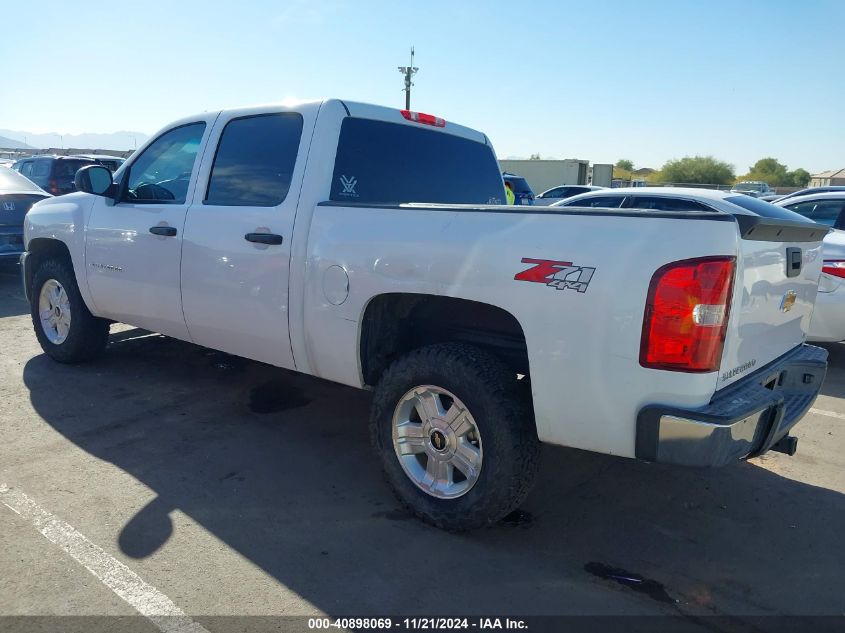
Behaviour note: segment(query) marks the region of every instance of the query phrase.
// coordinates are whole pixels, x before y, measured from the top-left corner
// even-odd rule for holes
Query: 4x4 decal
[[[533,265],[529,268],[516,274],[514,280],[541,283],[559,290],[572,289],[580,293],[586,292],[587,288],[596,269],[592,267],[575,266],[572,262],[526,258],[522,258],[521,263]]]

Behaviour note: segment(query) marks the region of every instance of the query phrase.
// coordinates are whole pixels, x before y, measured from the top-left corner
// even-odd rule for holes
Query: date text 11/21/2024
[[[414,617],[395,620],[391,618],[308,618],[308,630],[326,630],[333,629],[359,631],[371,631],[396,629],[403,630],[509,630],[528,630],[528,625],[524,620],[516,618],[500,618],[496,617],[466,618]]]

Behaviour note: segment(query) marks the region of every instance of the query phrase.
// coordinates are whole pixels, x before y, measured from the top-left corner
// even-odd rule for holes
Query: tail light
[[[428,114],[410,111],[408,110],[400,110],[401,114],[406,120],[436,127],[445,127],[446,123],[444,119]]]
[[[824,260],[823,265],[822,272],[839,278],[845,278],[845,260]]]
[[[645,311],[640,353],[640,363],[643,367],[684,372],[710,372],[718,369],[724,345],[735,270],[735,257],[706,257],[675,262],[658,269],[651,279]]]

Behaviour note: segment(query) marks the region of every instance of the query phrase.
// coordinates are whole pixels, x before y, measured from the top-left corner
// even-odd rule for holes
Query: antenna
[[[405,106],[405,110],[410,110],[410,103],[411,87],[413,86],[412,77],[420,68],[413,66],[414,60],[414,49],[412,45],[411,49],[410,64],[409,66],[402,66],[398,67],[398,70],[405,75],[405,85],[404,92],[406,93]]]

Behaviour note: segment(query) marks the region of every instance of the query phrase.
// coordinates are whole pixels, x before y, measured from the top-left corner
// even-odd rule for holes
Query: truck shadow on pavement
[[[369,393],[255,363],[138,330],[116,333],[103,359],[89,365],[60,366],[41,354],[25,364],[24,377],[35,410],[47,423],[83,450],[124,470],[158,495],[113,535],[124,555],[141,559],[166,546],[174,530],[170,514],[176,509],[319,609],[332,614],[563,614],[567,613],[804,614],[841,614],[845,608],[841,585],[845,559],[842,528],[845,523],[844,495],[786,478],[750,462],[716,470],[685,470],[548,446],[537,487],[519,512],[497,526],[467,534],[448,534],[414,521],[396,504],[370,452],[367,430]],[[663,585],[677,605],[656,601],[588,571],[604,567],[625,570]],[[195,583],[214,592],[216,569],[207,569]],[[790,459],[778,454],[766,460]]]

